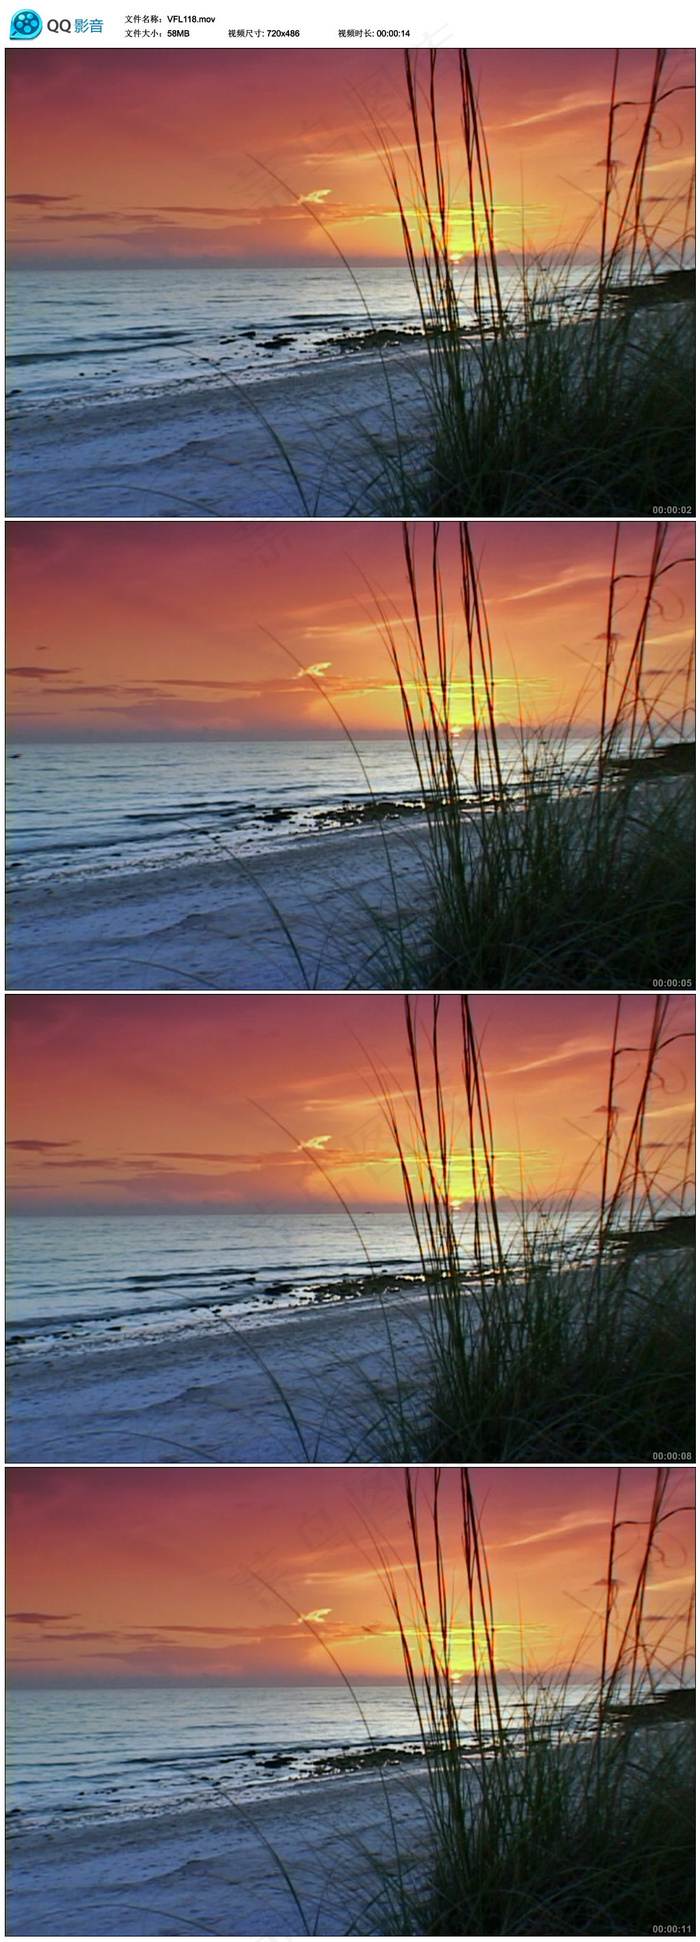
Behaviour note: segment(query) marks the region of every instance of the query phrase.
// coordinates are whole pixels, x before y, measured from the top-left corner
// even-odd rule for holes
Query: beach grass
[[[664,522],[650,529],[648,565],[630,609],[630,577],[623,565],[624,534],[613,528],[609,585],[601,623],[602,646],[568,723],[547,729],[521,715],[514,727],[501,722],[488,614],[468,522],[460,522],[462,613],[456,642],[448,627],[441,561],[442,530],[435,522],[427,588],[418,570],[411,529],[403,527],[409,618],[404,627],[378,602],[378,622],[393,667],[426,820],[429,897],[424,943],[407,948],[407,931],[385,926],[384,982],[400,989],[641,988],[694,984],[694,744],[691,712],[693,652],[685,649],[685,665],[664,675],[654,664],[654,619],[677,563]],[[471,723],[464,741],[456,740],[453,715],[458,690],[468,699]],[[572,749],[580,719],[594,721],[585,758]]]
[[[470,54],[432,50],[404,56],[411,137],[408,147],[377,131],[401,228],[406,259],[421,315],[427,353],[428,449],[423,463],[406,466],[406,452],[385,455],[385,510],[400,514],[498,516],[627,515],[694,510],[694,265],[692,228],[693,176],[683,163],[660,199],[653,167],[677,93],[667,52],[652,53],[645,97],[632,99],[622,77],[620,54],[612,54],[607,123],[601,127],[602,183],[588,222],[568,257],[534,258],[524,238],[518,260],[501,249],[496,213],[498,197]],[[450,192],[448,150],[440,90],[452,73],[459,62],[461,210],[469,212],[468,276],[455,243],[457,210]]]
[[[656,1457],[691,1457],[694,1449],[694,1335],[695,1225],[692,1204],[692,1123],[680,1152],[657,1148],[653,1135],[653,1107],[662,1055],[676,1040],[669,999],[653,1002],[646,1044],[631,1047],[623,1001],[618,998],[611,1041],[602,1134],[589,1167],[564,1205],[532,1205],[524,1188],[506,1233],[488,1081],[468,996],[460,999],[462,1072],[460,1115],[446,1067],[439,996],[432,999],[432,1025],[423,1039],[413,1002],[404,1000],[412,1077],[411,1096],[384,1091],[384,1109],[398,1159],[409,1220],[419,1254],[427,1297],[424,1371],[406,1387],[397,1369],[394,1394],[386,1393],[381,1453],[394,1459],[461,1463],[467,1451],[475,1462],[648,1461]],[[456,1152],[466,1153],[470,1177],[466,1218],[454,1189]],[[631,1050],[635,1052],[635,1089],[623,1134],[619,1131],[623,1072],[629,1078]],[[571,1222],[582,1190],[595,1210]]]
[[[601,1130],[571,1187],[542,1200],[530,1190],[521,1152],[519,1193],[502,1190],[499,1132],[494,1122],[484,1050],[475,1026],[471,998],[434,995],[403,1000],[411,1082],[402,1087],[373,1060],[371,1077],[391,1136],[415,1250],[410,1317],[403,1314],[401,1277],[374,1269],[361,1226],[323,1153],[308,1156],[349,1220],[367,1265],[362,1290],[377,1305],[379,1340],[373,1351],[375,1372],[356,1366],[352,1335],[347,1344],[352,1401],[325,1399],[347,1441],[343,1461],[459,1463],[501,1463],[692,1462],[695,1449],[696,1223],[694,1201],[694,1113],[686,1110],[673,1137],[658,1138],[658,1100],[667,1094],[675,1047],[691,1036],[671,996],[648,997],[646,1023],[634,1025],[633,1001],[618,994],[612,1013],[607,1068],[601,1080]],[[306,1463],[320,1461],[327,1415],[307,1430],[301,1408],[255,1343],[251,1358],[267,1377]],[[227,1319],[226,1326],[246,1352],[249,1343]],[[458,1017],[459,1067],[455,1073],[454,1026]],[[289,1128],[274,1120],[284,1136],[297,1140]]]
[[[561,1676],[533,1678],[523,1640],[518,1733],[508,1730],[514,1687],[501,1671],[500,1626],[492,1588],[489,1554],[468,1469],[461,1472],[461,1568],[458,1579],[444,1549],[443,1477],[436,1471],[426,1503],[410,1471],[405,1475],[412,1558],[404,1572],[382,1560],[384,1581],[396,1626],[428,1771],[429,1862],[384,1873],[389,1933],[431,1935],[693,1933],[695,1844],[690,1642],[693,1605],[670,1614],[668,1595],[659,1621],[652,1587],[675,1512],[667,1471],[652,1476],[647,1524],[637,1528],[632,1559],[623,1481],[617,1475],[607,1545],[602,1547],[600,1595],[575,1658]],[[594,1654],[597,1668],[587,1703],[572,1705],[571,1689]],[[685,1634],[681,1652],[670,1643],[674,1618]]]

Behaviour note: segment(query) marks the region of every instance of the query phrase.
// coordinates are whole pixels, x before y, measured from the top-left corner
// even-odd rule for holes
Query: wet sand
[[[8,418],[8,514],[17,517],[353,517],[377,511],[376,481],[383,471],[376,443],[396,454],[398,424],[408,465],[415,469],[416,439],[425,435],[426,406],[423,392],[428,356],[423,348],[321,361],[266,381],[232,384],[219,377],[155,397],[46,411],[11,406]]]
[[[7,510],[10,517],[291,518],[387,516],[387,468],[401,458],[406,490],[399,493],[401,514],[414,513],[416,474],[429,470],[432,414],[428,398],[428,353],[425,344],[328,358],[269,379],[233,383],[217,374],[151,397],[45,411],[10,400],[7,425]],[[635,309],[626,343],[625,362],[631,364],[671,328],[693,342],[694,318],[691,304],[670,299],[652,307]],[[594,326],[572,322],[572,380]],[[630,510],[623,503],[608,510],[621,516]],[[484,510],[475,504],[462,510],[478,517]],[[464,359],[475,356],[465,342]]]
[[[136,1936],[217,1934],[278,1937],[306,1932],[290,1891],[260,1835],[271,1844],[289,1872],[308,1920],[308,1932],[330,1937],[351,1932],[377,1933],[377,1908],[371,1905],[380,1885],[372,1870],[372,1856],[391,1861],[395,1839],[409,1869],[417,1866],[427,1846],[424,1775],[387,1772],[385,1776],[332,1777],[286,1790],[280,1782],[278,1798],[255,1802],[245,1813],[210,1791],[208,1803],[190,1812],[71,1828],[70,1835],[16,1830],[12,1820],[8,1880],[8,1935]]]
[[[232,990],[274,990],[374,988],[385,983],[377,962],[383,936],[376,916],[414,943],[427,925],[428,897],[424,820],[412,817],[404,827],[394,823],[389,830],[344,828],[289,844],[244,866],[228,854],[215,864],[192,863],[190,868],[167,869],[21,889],[18,872],[12,880],[8,919],[8,981],[12,989],[180,990],[199,987]]]
[[[420,1759],[407,1770],[385,1768],[382,1774],[337,1775],[288,1787],[280,1779],[273,1798],[260,1799],[244,1811],[210,1788],[208,1801],[185,1812],[75,1826],[69,1831],[22,1831],[20,1818],[10,1817],[7,1935],[92,1936],[218,1935],[251,1936],[386,1934],[388,1926],[376,1861],[410,1889],[420,1888],[430,1871],[429,1786]],[[640,1770],[648,1764],[650,1777],[660,1752],[660,1732],[677,1765],[694,1766],[694,1732],[672,1718],[662,1726],[638,1727],[626,1784],[638,1785]],[[573,1786],[583,1749],[574,1747],[561,1751]],[[465,1769],[465,1790],[475,1806],[479,1791],[478,1771]],[[298,1906],[275,1855],[280,1859],[298,1896]]]
[[[9,1354],[7,1385],[8,1459],[15,1462],[120,1463],[266,1463],[339,1462],[375,1459],[387,1426],[380,1392],[394,1394],[393,1355],[399,1365],[405,1397],[417,1390],[426,1352],[422,1341],[427,1309],[424,1295],[388,1290],[382,1301],[363,1296],[308,1309],[234,1332],[218,1319],[167,1338],[154,1335],[87,1352],[76,1345],[51,1356]]]

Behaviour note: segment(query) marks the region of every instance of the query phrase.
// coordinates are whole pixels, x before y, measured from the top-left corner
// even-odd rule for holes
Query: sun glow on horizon
[[[338,269],[333,241],[353,264],[403,263],[401,221],[386,177],[387,154],[396,167],[411,211],[411,129],[401,52],[391,49],[294,50],[294,91],[288,87],[289,51],[244,49],[169,51],[101,50],[98,63],[82,50],[37,48],[28,63],[19,49],[8,51],[8,204],[13,255],[33,263],[102,261],[325,265]],[[594,261],[598,247],[590,207],[599,201],[599,163],[604,151],[614,56],[609,49],[481,50],[472,57],[492,166],[497,244],[501,254],[576,252]],[[665,78],[668,97],[660,105],[663,152],[650,163],[670,183],[660,219],[660,243],[671,247],[681,224],[676,188],[685,182],[686,153],[692,146],[692,51],[671,51]],[[453,257],[469,260],[475,218],[467,192],[457,50],[441,49],[436,56],[440,135],[451,210],[449,236]],[[653,67],[649,50],[625,49],[620,78],[629,106],[627,123],[617,127],[619,179],[626,180]],[[418,57],[419,97],[423,113],[426,78]]]
[[[387,1598],[382,1559],[393,1559],[412,1650],[420,1649],[421,1629],[410,1603],[411,1551],[401,1470],[277,1469],[15,1468],[8,1475],[9,1677],[13,1683],[98,1685],[102,1683],[327,1683],[338,1678],[323,1641],[354,1682],[401,1678],[402,1652],[398,1627]],[[487,1546],[494,1591],[494,1644],[499,1671],[516,1676],[566,1666],[574,1655],[579,1672],[596,1665],[604,1619],[605,1562],[616,1475],[614,1468],[504,1468],[470,1471]],[[667,1616],[657,1632],[659,1652],[671,1666],[683,1659],[687,1595],[692,1581],[693,1475],[687,1469],[672,1475],[670,1505],[677,1505],[655,1576]],[[443,1538],[453,1604],[448,1669],[468,1708],[472,1646],[461,1546],[459,1477],[451,1473],[442,1484]],[[642,1552],[653,1472],[639,1466],[624,1476],[622,1506],[628,1523],[617,1566],[621,1592],[632,1592]],[[431,1474],[414,1470],[428,1551]],[[477,1653],[485,1661],[487,1636],[477,1627]]]
[[[411,1076],[402,998],[392,995],[352,995],[45,996],[37,993],[8,999],[8,1185],[11,1206],[28,1209],[231,1209],[238,1207],[320,1208],[342,1197],[353,1211],[403,1205],[402,1167],[387,1122],[387,1106],[395,1114],[411,1180],[419,1189],[426,1162],[416,1155]],[[604,994],[540,996],[525,994],[474,997],[471,1009],[483,1049],[493,1113],[496,1192],[505,1204],[576,1197],[582,1209],[596,1205],[615,999]],[[692,1037],[670,1043],[659,1066],[663,1086],[648,1104],[648,1126],[660,1179],[670,1193],[681,1180],[693,1097]],[[463,1091],[459,1001],[446,996],[441,1009],[442,1060],[451,1148],[447,1166],[446,1189],[467,1220],[475,1172],[481,1192],[489,1185],[482,1150],[473,1158]],[[618,1060],[620,1142],[628,1129],[655,1000],[630,993],[622,1005],[627,1045],[641,1048]],[[679,995],[671,1000],[670,1032],[693,1031],[693,1000]],[[417,1000],[419,1043],[429,1050],[430,1002]],[[428,1113],[428,1132],[437,1165],[440,1139]]]
[[[11,739],[201,739],[338,738],[345,728],[354,738],[404,735],[402,706],[387,641],[387,621],[395,629],[412,707],[429,705],[404,652],[412,624],[400,527],[376,522],[305,524],[292,536],[278,521],[235,524],[105,522],[97,526],[48,521],[13,523],[8,532],[8,726]],[[607,522],[538,522],[535,533],[515,522],[474,522],[468,526],[478,565],[492,640],[496,723],[508,735],[573,721],[577,731],[593,735],[599,717],[606,614],[613,536]],[[648,644],[655,671],[649,675],[647,702],[672,729],[693,704],[686,676],[692,652],[694,531],[689,522],[679,522],[668,538],[670,571]],[[446,700],[434,693],[439,714],[464,743],[487,714],[485,684],[477,673],[473,693],[466,661],[457,533],[444,521],[441,534],[443,589],[451,669]],[[620,564],[626,575],[618,625],[625,651],[633,639],[651,542],[648,523],[625,523]],[[431,614],[430,535],[418,524],[412,531],[422,612]]]

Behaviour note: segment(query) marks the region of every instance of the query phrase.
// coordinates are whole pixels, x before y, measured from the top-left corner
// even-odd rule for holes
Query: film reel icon
[[[10,40],[30,41],[37,37],[42,28],[42,19],[33,9],[26,9],[16,12],[11,21]]]

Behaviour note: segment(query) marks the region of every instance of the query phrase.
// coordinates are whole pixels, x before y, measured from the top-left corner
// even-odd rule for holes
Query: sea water
[[[363,353],[375,356],[380,346],[410,345],[422,331],[418,302],[406,263],[350,270],[333,261],[319,266],[254,266],[237,263],[186,265],[85,265],[47,270],[25,265],[11,269],[8,281],[8,410],[11,417],[60,405],[61,410],[114,403],[124,408],[134,402],[228,383],[260,383],[303,366]],[[472,274],[469,266],[454,272],[466,331],[474,324]],[[519,265],[501,265],[501,294],[516,316],[522,285]],[[591,276],[584,264],[570,271],[566,290],[558,289],[556,302],[563,310]]]
[[[123,1346],[200,1330],[220,1316],[240,1327],[316,1304],[320,1295],[330,1301],[352,1298],[361,1282],[370,1293],[372,1273],[417,1274],[416,1248],[405,1212],[366,1210],[357,1220],[367,1251],[365,1255],[349,1217],[336,1208],[327,1212],[315,1206],[306,1213],[209,1210],[205,1213],[18,1214],[9,1218],[7,1249],[7,1308],[10,1344],[15,1350],[59,1357],[62,1349]]]
[[[142,741],[13,743],[7,760],[8,854],[18,884],[128,875],[156,868],[220,861],[228,853],[242,858],[259,856],[338,823],[343,807],[359,812],[371,800],[363,763],[377,799],[383,807],[417,800],[415,770],[404,738],[357,742],[358,755],[346,740],[251,741],[153,740]]]
[[[253,1328],[298,1311],[379,1294],[386,1285],[376,1277],[390,1276],[406,1292],[422,1289],[417,1247],[405,1209],[353,1209],[357,1230],[343,1209],[314,1207],[306,1211],[215,1209],[198,1212],[17,1213],[9,1217],[7,1241],[7,1311],[9,1348],[22,1359],[48,1356],[57,1370],[64,1352],[144,1346],[157,1339],[190,1337],[217,1324]],[[568,1244],[576,1251],[591,1219],[585,1212],[570,1210],[566,1227]],[[520,1216],[503,1209],[499,1218],[505,1247],[518,1248]],[[467,1276],[473,1260],[472,1222],[467,1209],[458,1232]]]
[[[420,336],[420,310],[405,262],[364,266],[354,274],[337,262],[316,266],[263,266],[218,262],[211,264],[133,264],[38,268],[21,263],[8,277],[8,408],[11,417],[59,403],[62,410],[118,402],[123,406],[169,393],[182,396],[203,386],[259,383],[320,361],[405,346]],[[473,277],[469,266],[454,273],[467,333],[473,324]],[[516,315],[521,292],[521,269],[505,263],[500,274],[502,296]],[[573,271],[556,299],[563,310],[590,277],[585,264]]]
[[[87,1823],[102,1823],[217,1807],[228,1798],[243,1805],[314,1780],[322,1785],[332,1762],[356,1753],[359,1762],[374,1747],[386,1756],[421,1752],[415,1716],[403,1682],[357,1686],[354,1698],[338,1677],[336,1684],[301,1687],[247,1687],[221,1683],[161,1687],[15,1688],[8,1695],[8,1811],[23,1828],[44,1827],[56,1833]],[[505,1686],[503,1694],[504,1719],[516,1750],[522,1714],[518,1690]],[[466,1686],[461,1705],[465,1751],[474,1745],[471,1693]],[[573,1722],[586,1699],[585,1688],[571,1685],[567,1697]]]
[[[354,749],[346,739],[268,741],[172,739],[133,741],[13,741],[7,754],[8,861],[11,882],[18,887],[109,878],[114,882],[159,868],[180,869],[225,860],[227,855],[245,860],[276,852],[306,837],[335,829],[340,834],[354,819],[359,825],[367,814],[407,814],[419,807],[416,772],[405,737],[359,738]],[[467,739],[457,748],[465,811],[475,804],[471,750]],[[512,741],[503,748],[504,777],[516,802],[522,762],[517,744]],[[572,737],[565,756],[572,777],[586,753],[586,743]]]
[[[10,412],[44,408],[59,397],[62,408],[133,401],[225,382],[224,373],[238,382],[262,381],[303,365],[349,353],[347,348],[376,348],[375,330],[412,333],[419,327],[419,314],[411,280],[404,265],[361,270],[361,294],[349,273],[339,267],[255,267],[233,264],[163,267],[131,265],[114,268],[101,265],[50,271],[22,266],[10,272],[8,288],[8,383]]]

